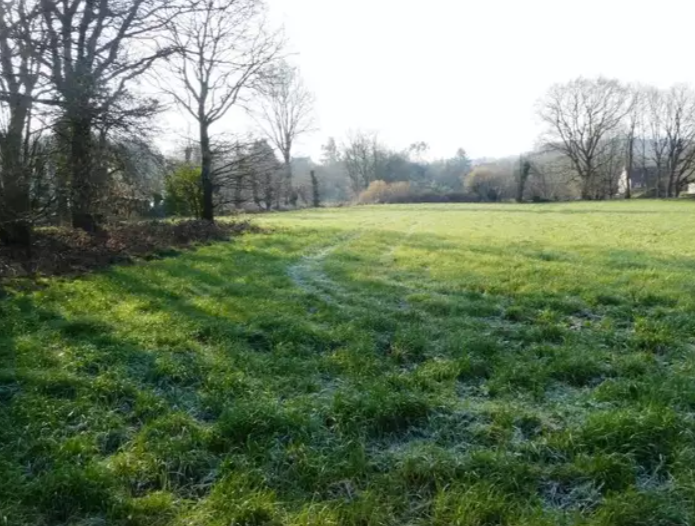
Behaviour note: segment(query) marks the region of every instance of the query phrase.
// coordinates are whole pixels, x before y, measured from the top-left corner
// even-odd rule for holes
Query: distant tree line
[[[408,183],[409,192],[406,197],[401,190],[406,187],[401,184],[400,200],[442,200],[444,196],[461,199],[464,192],[464,178],[471,171],[472,163],[466,153],[461,147],[452,158],[437,160],[428,160],[429,146],[423,142],[414,143],[404,150],[394,150],[383,144],[376,133],[357,131],[348,134],[344,142],[339,143],[331,137],[323,147],[322,163],[318,167],[325,197],[329,201],[335,202],[366,199],[360,196],[375,183],[386,184]]]

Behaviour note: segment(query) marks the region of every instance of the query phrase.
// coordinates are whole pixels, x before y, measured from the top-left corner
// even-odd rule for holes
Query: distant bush
[[[360,194],[358,201],[361,204],[385,204],[408,203],[440,203],[463,202],[476,202],[481,201],[479,197],[472,194],[457,192],[439,192],[429,189],[421,190],[416,188],[409,182],[401,182],[389,183],[379,180],[371,182],[369,187]]]
[[[487,201],[496,202],[512,196],[512,192],[513,180],[511,175],[508,171],[496,166],[480,166],[475,168],[467,178],[465,183],[465,187],[468,192],[475,195],[482,201]]]
[[[398,203],[407,202],[408,198],[411,193],[411,186],[409,182],[402,182],[388,183],[384,181],[378,180],[370,183],[369,187],[360,194],[358,200],[360,204]]]

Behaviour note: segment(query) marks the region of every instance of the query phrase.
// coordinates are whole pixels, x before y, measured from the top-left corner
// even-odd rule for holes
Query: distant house
[[[633,192],[642,193],[649,193],[649,195],[656,195],[655,190],[658,185],[658,176],[656,166],[647,166],[633,169],[630,174],[631,188]],[[620,179],[619,190],[619,194],[622,195],[626,192],[627,176],[627,170],[624,170]],[[662,173],[661,188],[661,196],[665,195],[667,182],[667,175]],[[695,195],[695,183],[690,183],[683,193],[690,195]]]

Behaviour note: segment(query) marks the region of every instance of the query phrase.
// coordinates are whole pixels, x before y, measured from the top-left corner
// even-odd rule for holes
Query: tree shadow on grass
[[[133,453],[135,442],[147,454],[157,455],[163,466],[173,459],[177,451],[156,452],[139,431],[183,410],[191,417],[184,430],[218,421],[220,409],[207,416],[205,395],[213,373],[221,366],[200,348],[229,349],[216,355],[234,360],[235,348],[281,360],[273,351],[290,342],[300,359],[302,350],[319,355],[343,343],[329,333],[331,324],[354,323],[374,340],[372,354],[356,367],[368,377],[367,362],[376,358],[400,373],[388,377],[394,386],[371,376],[364,393],[345,381],[345,407],[336,416],[349,420],[359,409],[361,425],[375,435],[385,430],[407,437],[413,423],[425,426],[431,407],[425,402],[401,396],[421,388],[436,389],[449,375],[403,379],[428,359],[427,353],[437,342],[455,340],[457,328],[463,330],[459,347],[457,381],[479,381],[495,373],[499,393],[541,391],[557,379],[583,387],[592,387],[606,375],[605,348],[590,345],[600,340],[600,329],[583,333],[563,324],[572,315],[582,321],[584,307],[560,292],[539,291],[497,296],[466,286],[485,279],[485,269],[467,269],[459,275],[460,289],[429,296],[427,289],[418,297],[418,276],[430,277],[423,269],[408,276],[409,283],[381,282],[377,276],[334,275],[341,285],[363,296],[352,312],[323,306],[325,331],[316,328],[307,309],[311,294],[299,289],[286,272],[301,257],[294,242],[265,240],[262,249],[247,254],[237,247],[213,255],[208,250],[157,263],[155,274],[136,267],[118,268],[99,277],[109,285],[114,303],[131,297],[140,300],[150,312],[170,313],[172,323],[183,323],[183,341],[145,344],[109,319],[106,312],[68,316],[25,295],[4,300],[0,317],[3,326],[0,385],[0,500],[13,503],[22,515],[15,523],[58,523],[94,516],[109,517],[122,494],[140,495],[161,490],[181,491],[192,481],[201,482],[211,469],[205,458],[190,460],[171,487],[137,472],[128,483],[104,467],[104,460],[120,452]],[[294,435],[296,425],[278,407],[269,405],[249,421],[234,421],[230,428],[241,445],[253,433]],[[643,261],[665,271],[691,272],[693,262],[688,258],[666,259],[643,252],[605,250],[591,257],[596,270],[612,261]],[[378,232],[384,250],[399,243],[433,252],[451,240],[428,235]],[[199,446],[180,426],[169,425],[154,430],[174,439],[187,454]],[[374,254],[360,253],[355,259],[342,260],[340,251],[328,257],[350,268],[374,264],[384,253],[378,250]],[[470,250],[506,260],[510,250],[503,247],[462,247],[463,252]],[[567,340],[585,344],[586,362],[561,352]],[[541,264],[576,263],[578,254],[553,258],[535,258],[531,247],[528,257]],[[225,404],[236,403],[239,387],[220,382],[219,389]],[[281,468],[289,481],[268,480],[289,494],[293,466]],[[303,483],[308,493],[314,481],[339,483],[345,475],[336,470],[334,481],[308,477]],[[266,375],[279,378],[289,373],[268,360]],[[212,307],[216,303],[241,311],[233,318]],[[387,405],[368,397],[388,390]],[[270,454],[261,441],[258,463]],[[559,311],[559,318],[543,318],[545,311]],[[489,310],[503,300],[508,302],[504,309]],[[497,372],[489,363],[496,354]],[[214,451],[215,462],[225,455]],[[255,371],[234,365],[250,375]],[[264,396],[281,395],[268,390]],[[422,313],[415,318],[408,310]],[[274,442],[275,454],[282,448]]]
[[[36,303],[31,295],[24,295],[2,301],[0,318],[4,330],[0,358],[0,500],[9,507],[2,511],[11,524],[60,523],[77,517],[106,514],[115,504],[119,489],[117,481],[110,478],[98,462],[120,446],[114,437],[124,429],[136,424],[137,390],[130,381],[108,373],[109,368],[124,362],[145,366],[152,361],[142,350],[113,335],[108,325],[79,319],[68,320],[56,311]],[[90,413],[97,406],[104,419]],[[100,437],[109,437],[110,446],[100,442]],[[92,444],[98,451],[90,451]]]

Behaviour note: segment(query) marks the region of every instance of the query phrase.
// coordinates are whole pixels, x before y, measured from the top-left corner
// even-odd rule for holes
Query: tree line
[[[180,198],[193,164],[198,172],[195,201],[186,197],[186,208],[211,221],[220,207],[241,197],[247,185],[258,204],[292,199],[291,155],[296,138],[312,129],[312,95],[305,89],[297,70],[283,59],[283,33],[270,25],[263,0],[16,0],[0,2],[0,241],[7,244],[29,245],[34,224],[67,225],[94,233],[110,214],[147,210],[160,205],[166,185]],[[184,159],[166,159],[152,144],[153,119],[169,104],[174,104],[197,124],[196,137],[186,146]],[[253,111],[268,140],[229,138],[211,131],[235,108]],[[269,168],[269,146],[282,154],[284,172],[279,182]],[[173,173],[182,173],[183,181],[163,181]]]
[[[387,184],[400,183],[409,183],[412,188],[411,194],[413,198],[433,197],[437,195],[461,195],[464,190],[464,177],[471,171],[471,161],[462,147],[451,158],[431,161],[429,157],[429,145],[424,142],[416,142],[402,150],[396,150],[385,145],[376,133],[363,131],[354,131],[347,134],[344,141],[339,142],[334,138],[329,138],[322,148],[322,158],[318,170],[323,184],[325,198],[332,201],[348,201],[358,199],[374,182],[382,182]]]

